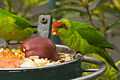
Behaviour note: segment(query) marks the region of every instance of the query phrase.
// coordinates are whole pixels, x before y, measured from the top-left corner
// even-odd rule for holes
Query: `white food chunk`
[[[21,67],[26,68],[37,67],[35,63],[30,59],[26,58],[20,66]]]

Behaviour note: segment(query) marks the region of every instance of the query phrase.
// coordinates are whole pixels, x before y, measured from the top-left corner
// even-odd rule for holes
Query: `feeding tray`
[[[105,70],[105,64],[102,62],[98,61],[91,57],[83,56],[80,55],[75,53],[75,52],[68,47],[63,45],[56,45],[57,52],[63,52],[69,54],[67,53],[72,54],[73,54],[74,59],[73,60],[68,62],[50,66],[41,68],[1,68],[0,71],[0,79],[3,80],[22,80],[20,79],[25,80],[34,80],[32,79],[37,80],[71,80],[69,79],[74,80],[85,80],[92,79],[102,74]],[[99,67],[99,69],[82,69],[81,67],[81,63],[84,62],[85,62],[98,65]],[[86,72],[92,72],[92,73],[86,76],[82,76],[82,72],[83,73]]]

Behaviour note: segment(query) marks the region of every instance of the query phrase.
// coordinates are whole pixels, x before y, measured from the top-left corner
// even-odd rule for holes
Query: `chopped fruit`
[[[0,49],[0,68],[16,68],[20,67],[20,64],[23,58],[24,59],[25,58],[24,53],[23,53],[19,50],[11,50],[7,48],[8,49]]]

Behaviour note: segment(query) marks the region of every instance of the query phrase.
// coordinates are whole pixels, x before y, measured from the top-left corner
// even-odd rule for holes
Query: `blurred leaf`
[[[109,27],[109,29],[120,28],[120,20],[115,21],[113,24],[112,23]]]
[[[12,2],[9,0],[4,0],[4,4],[7,6],[5,8],[9,11],[11,12],[12,10]]]
[[[114,8],[113,4],[110,2],[106,2],[101,4],[100,4],[94,9],[92,11],[93,14],[97,15],[107,12],[109,10]]]
[[[116,7],[117,8],[120,10],[120,0],[112,0],[114,4]]]
[[[38,6],[42,4],[47,2],[47,0],[22,0],[25,6],[29,7],[34,6]]]
[[[37,18],[34,18],[34,16],[37,17],[40,15],[38,14],[42,12],[38,11],[36,11],[39,13],[35,14],[33,14],[37,12],[32,12],[34,11],[33,10],[43,5],[47,4],[48,0],[0,0],[2,3],[3,1],[4,7],[1,8],[3,8],[13,13],[14,13],[19,16],[22,16],[32,21],[37,22],[35,21],[39,18],[35,19]]]

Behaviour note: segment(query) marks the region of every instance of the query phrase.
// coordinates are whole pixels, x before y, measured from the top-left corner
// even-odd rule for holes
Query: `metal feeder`
[[[78,54],[77,53],[74,57],[74,60],[72,61],[57,65],[53,65],[48,67],[40,68],[12,68],[14,69],[9,68],[5,69],[7,68],[1,68],[0,71],[0,79],[3,80],[22,80],[20,79],[25,80],[88,80],[98,77],[96,76],[100,76],[105,70],[105,64],[103,62],[95,60],[94,58],[85,56],[82,56]],[[76,53],[69,48],[69,47],[62,45],[56,45],[58,53],[59,52],[63,52],[71,54],[75,54]],[[100,67],[97,69],[82,69],[81,67],[81,63],[84,62],[85,62],[98,65]],[[82,72],[83,73],[86,72],[92,72],[92,73],[86,76],[82,76]]]
[[[1,68],[0,71],[0,79],[3,80],[89,80],[97,77],[101,75],[105,70],[105,66],[104,62],[100,61],[97,60],[91,57],[83,56],[78,53],[77,53],[68,47],[64,45],[56,45],[57,52],[62,52],[70,54],[74,54],[74,60],[69,62],[64,63],[56,65],[48,66],[50,67],[38,68],[13,68],[15,69],[7,68]],[[40,36],[49,37],[50,37],[50,29],[51,31],[50,27],[48,27],[51,23],[51,16],[47,15],[43,15],[39,17],[39,21],[40,21],[38,25],[38,31]],[[85,62],[93,64],[100,66],[99,67],[98,69],[83,69],[81,63],[84,62]],[[82,74],[85,72],[90,72],[92,73],[86,76],[82,76]]]

